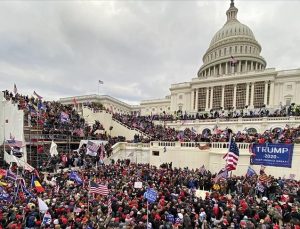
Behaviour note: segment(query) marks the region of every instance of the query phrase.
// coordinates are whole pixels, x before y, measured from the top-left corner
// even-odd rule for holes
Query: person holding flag
[[[228,171],[236,170],[239,158],[239,149],[234,139],[233,140],[230,133],[230,140],[228,152],[222,158],[226,160],[226,167]]]

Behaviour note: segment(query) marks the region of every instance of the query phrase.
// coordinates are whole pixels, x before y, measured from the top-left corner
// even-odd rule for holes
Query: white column
[[[269,103],[269,107],[274,107],[274,81],[271,81],[270,90],[270,94],[269,92],[270,96]]]
[[[225,62],[225,74],[228,74],[228,64],[229,63]]]
[[[223,65],[219,64],[219,75],[222,75],[222,66]]]
[[[234,84],[234,92],[233,103],[233,107],[236,108],[236,96],[237,86],[238,85]]]
[[[251,61],[251,71],[253,71],[253,61]]]
[[[205,88],[207,89],[206,94],[206,106],[205,110],[208,111],[209,109],[209,87]]]
[[[194,103],[196,100],[195,96],[194,98],[195,92],[196,89],[193,90],[191,90],[190,97],[190,111],[195,111],[194,107]]]
[[[222,91],[221,104],[221,108],[222,106],[224,110],[224,101],[225,89],[225,85],[222,85]]]
[[[264,97],[264,104],[267,105],[267,101],[268,87],[268,81],[265,81]]]
[[[215,77],[216,73],[216,66],[214,64],[213,70],[213,74]]]
[[[255,83],[253,82],[252,81],[251,92],[251,96],[250,107],[253,108],[254,106],[254,87]]]
[[[239,61],[238,66],[238,71],[240,74],[241,70],[241,61]]]
[[[256,70],[258,70],[258,62],[256,62],[255,69]]]
[[[211,72],[209,67],[208,70],[208,76],[211,76]]]
[[[212,109],[213,105],[213,87],[211,87],[211,91],[210,102],[210,108],[208,109]]]
[[[195,111],[198,112],[198,94],[199,88],[196,88],[196,96],[195,107]]]
[[[249,83],[246,83],[246,98],[245,107],[246,105],[249,106]]]

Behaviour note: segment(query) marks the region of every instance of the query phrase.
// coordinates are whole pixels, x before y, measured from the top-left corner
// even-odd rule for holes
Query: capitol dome
[[[256,40],[253,33],[249,27],[241,23],[237,20],[231,20],[233,21],[228,21],[214,36],[210,44],[210,47],[214,46],[218,42],[231,37],[239,36],[243,36],[253,40],[256,41]]]
[[[227,20],[223,27],[216,33],[212,39],[209,47],[203,57],[203,64],[198,73],[198,77],[217,76],[252,71],[263,70],[266,66],[266,62],[263,57],[260,56],[261,50],[261,46],[257,41],[252,31],[248,26],[243,24],[238,21],[237,16],[238,9],[234,5],[234,1],[231,0],[230,8],[226,11]]]

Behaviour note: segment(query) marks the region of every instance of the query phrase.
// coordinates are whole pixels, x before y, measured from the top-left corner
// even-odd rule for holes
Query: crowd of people
[[[153,120],[165,121],[188,120],[193,120],[200,119],[198,120],[209,119],[214,119],[221,118],[223,119],[238,118],[242,117],[243,118],[270,117],[283,117],[296,116],[300,116],[300,106],[293,103],[285,106],[281,105],[276,109],[269,109],[264,106],[260,108],[251,109],[247,106],[243,109],[237,109],[231,108],[225,109],[221,108],[217,109],[212,109],[208,112],[198,112],[195,114],[190,114],[181,111],[177,111],[174,115],[164,113],[152,115]]]
[[[31,184],[32,174],[27,171],[20,171],[17,173],[23,175],[18,179],[23,181],[24,186],[16,191],[17,181],[11,179],[11,173],[17,174],[15,165],[11,167],[9,177],[2,174],[0,191],[0,228],[64,228],[73,229],[88,228],[92,229],[101,228],[146,228],[147,219],[148,217],[148,228],[159,229],[184,228],[188,229],[201,228],[205,229],[212,228],[299,228],[300,222],[300,193],[299,186],[300,182],[292,179],[268,177],[268,182],[262,182],[260,173],[249,176],[237,176],[233,175],[227,178],[216,179],[217,174],[212,174],[202,166],[195,170],[172,168],[172,164],[158,168],[145,164],[134,164],[127,160],[95,167],[92,162],[81,167],[75,174],[69,170],[62,170],[56,173],[39,173],[39,180],[43,189],[42,191]],[[91,194],[91,182],[107,187],[109,193]],[[144,194],[150,188],[156,192],[156,200],[148,204]],[[40,213],[41,207],[38,203],[38,198],[47,205],[48,210]],[[135,182],[141,182],[143,186],[135,187]]]
[[[221,129],[215,126],[213,131],[207,130],[202,133],[198,133],[195,129],[191,128],[187,128],[183,131],[179,131],[174,128],[167,127],[163,125],[155,125],[153,121],[153,116],[137,116],[121,114],[113,114],[113,118],[121,122],[131,128],[135,128],[147,134],[150,138],[140,138],[140,141],[144,142],[155,141],[170,141],[193,142],[229,142],[229,134],[230,132],[228,128],[224,129]],[[276,128],[267,130],[262,133],[252,133],[247,130],[239,131],[235,133],[233,131],[232,136],[237,142],[256,143],[291,143],[299,141],[300,133],[300,127],[293,128],[287,125],[284,129]],[[138,141],[137,137],[134,141]]]
[[[41,96],[37,95],[31,97],[17,93],[15,94],[8,91],[4,91],[4,95],[6,99],[17,105],[19,109],[24,111],[24,119],[27,123],[27,125],[37,129],[41,129],[44,138],[66,138],[70,137],[78,139],[83,138],[90,138],[99,139],[105,137],[105,132],[103,127],[99,121],[95,121],[95,123],[91,126],[87,123],[85,121],[80,115],[74,107],[74,105],[66,105],[59,102],[53,101],[44,101]]]

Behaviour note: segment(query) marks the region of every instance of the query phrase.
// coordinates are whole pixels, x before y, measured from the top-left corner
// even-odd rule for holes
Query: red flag
[[[37,148],[37,152],[39,153],[43,153],[44,152],[44,148],[43,145],[38,145]]]

